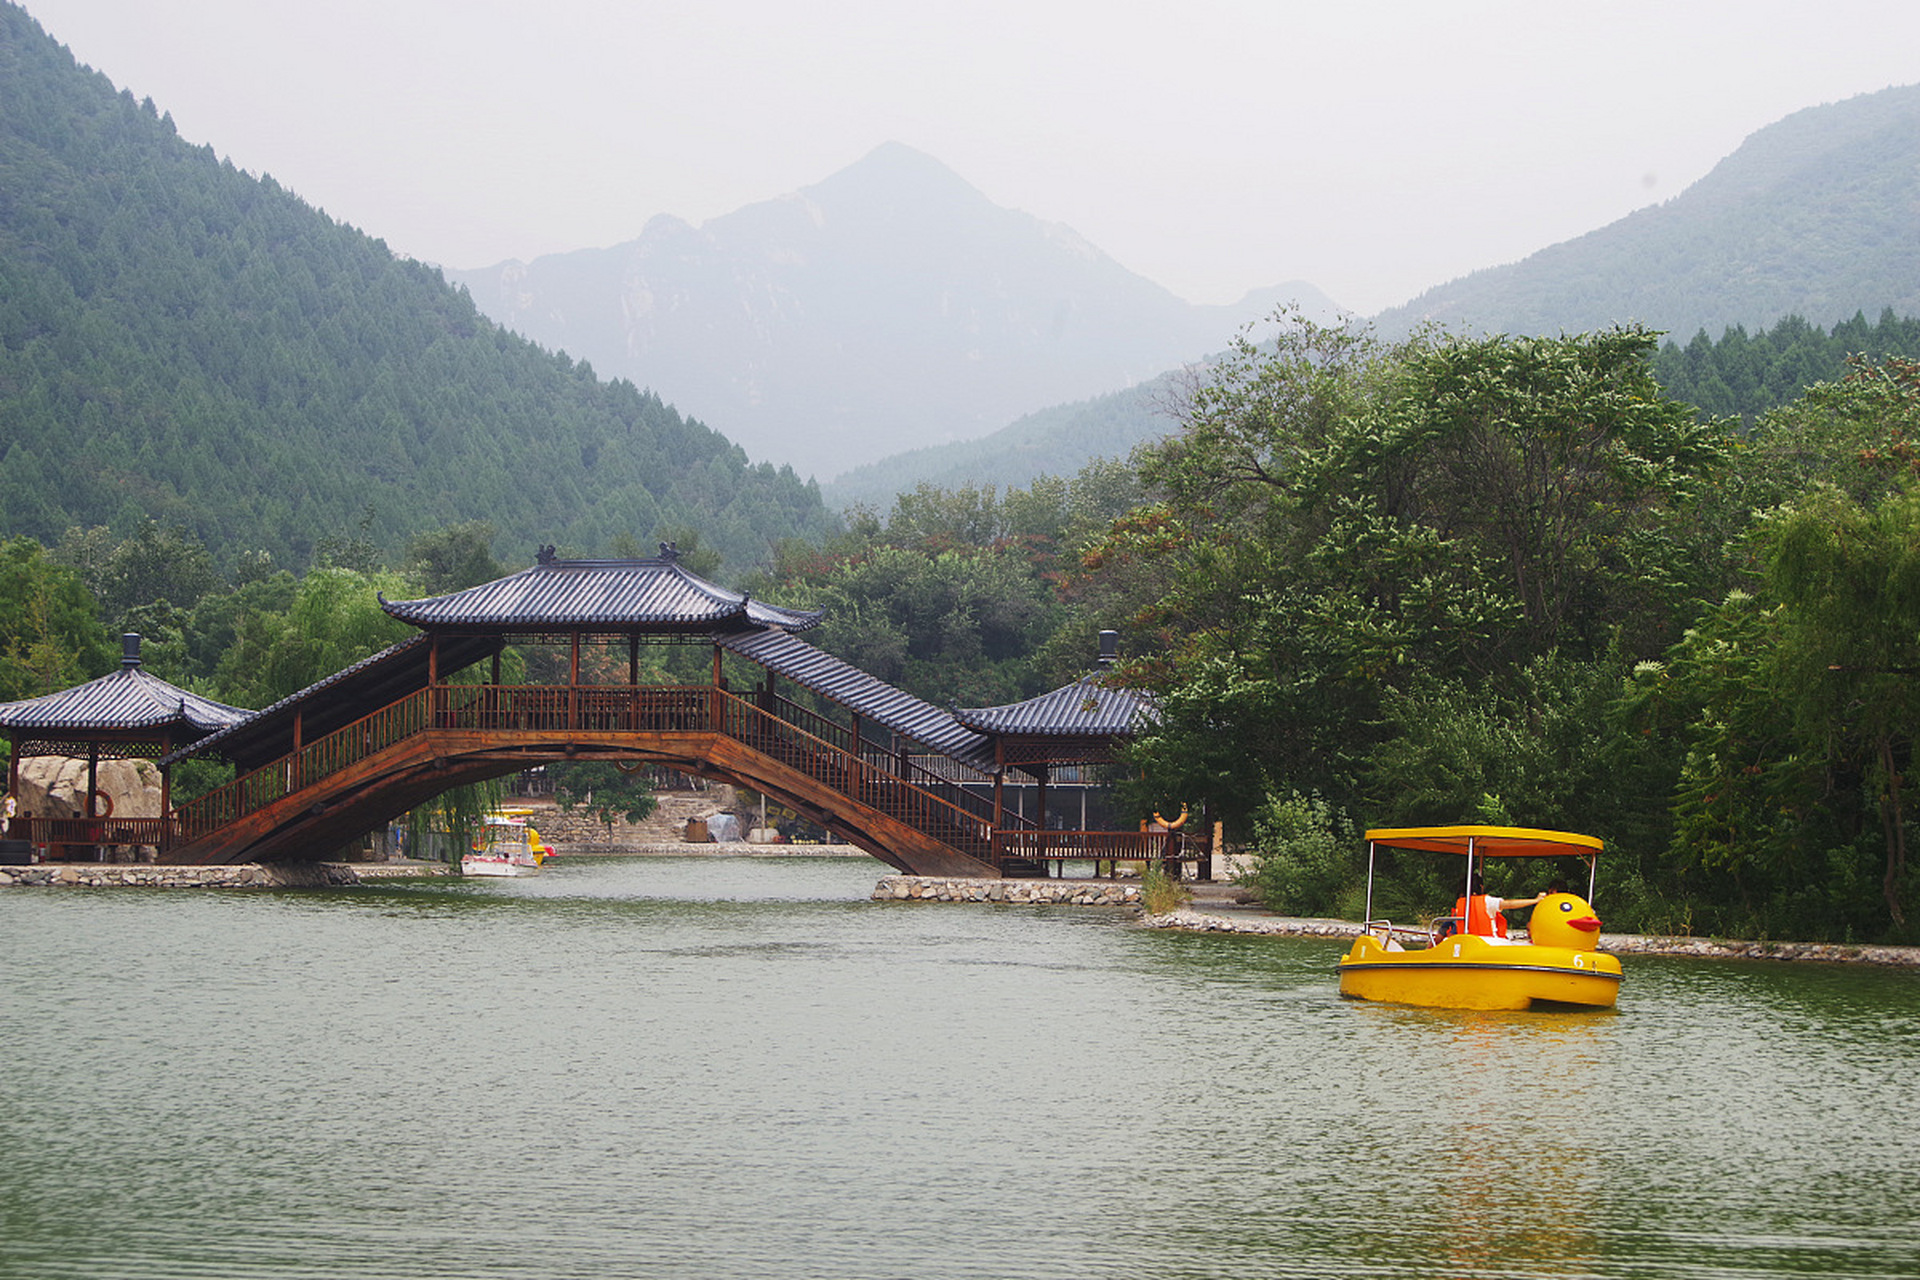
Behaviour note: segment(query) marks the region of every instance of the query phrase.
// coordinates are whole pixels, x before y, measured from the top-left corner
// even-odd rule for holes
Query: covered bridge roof
[[[162,765],[194,755],[214,755],[248,769],[285,754],[290,748],[293,720],[300,715],[303,740],[308,742],[343,727],[427,685],[434,639],[424,634],[392,645],[257,712],[242,713],[246,718],[162,759]],[[496,637],[447,637],[441,640],[438,661],[441,671],[456,671],[493,653],[502,646]]]
[[[442,596],[406,601],[380,601],[388,614],[411,625],[432,630],[488,630],[500,633],[534,634],[578,630],[626,633],[700,633],[766,627],[786,631],[806,631],[821,622],[821,612],[792,610],[752,600],[748,594],[720,587],[683,567],[672,545],[663,543],[658,557],[632,560],[558,560],[544,547],[536,564],[516,574]]]
[[[789,634],[773,630],[716,638],[723,647],[851,710],[866,719],[981,770],[990,772],[996,763],[990,739],[957,723],[952,713],[904,692]]]

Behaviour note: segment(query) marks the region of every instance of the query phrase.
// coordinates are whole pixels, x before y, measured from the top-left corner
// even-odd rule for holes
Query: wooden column
[[[429,724],[437,726],[441,724],[440,709],[440,696],[435,688],[439,681],[439,634],[434,632],[430,638],[427,675],[428,695],[427,715]]]
[[[1004,791],[1005,759],[1004,740],[996,736],[995,741],[995,768],[993,799],[993,826],[996,833],[1004,826]]]
[[[165,818],[171,815],[171,766],[159,769],[162,780],[162,797],[161,816]],[[162,759],[171,754],[171,742],[170,733],[162,736],[159,751],[159,758]]]
[[[581,634],[577,630],[571,633],[569,670],[568,727],[574,729],[579,727],[579,689]]]

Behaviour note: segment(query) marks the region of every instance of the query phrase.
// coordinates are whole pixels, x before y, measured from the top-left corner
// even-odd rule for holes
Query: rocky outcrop
[[[19,761],[18,816],[62,818],[84,817],[89,766],[85,759],[60,756],[29,756]],[[150,760],[100,760],[96,769],[97,793],[95,816],[127,818],[162,817],[162,790],[159,770]]]

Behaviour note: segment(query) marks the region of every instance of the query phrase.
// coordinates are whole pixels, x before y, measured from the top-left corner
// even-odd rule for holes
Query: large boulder
[[[17,798],[19,816],[64,818],[84,816],[89,767],[85,759],[57,756],[33,756],[20,760]],[[96,770],[97,791],[102,795],[96,802],[95,815],[125,818],[153,818],[163,816],[161,778],[157,766],[149,760],[100,760]]]

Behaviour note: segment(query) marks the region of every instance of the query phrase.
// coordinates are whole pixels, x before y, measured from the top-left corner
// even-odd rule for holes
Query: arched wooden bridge
[[[422,629],[418,635],[162,759],[163,768],[189,757],[221,758],[236,766],[234,780],[175,808],[150,834],[164,862],[214,863],[316,859],[450,788],[565,759],[652,763],[761,791],[901,871],[930,875],[994,876],[1031,870],[1053,859],[1163,857],[1167,837],[1128,832],[1048,831],[1045,822],[1046,757],[1085,760],[1135,713],[1131,694],[1071,686],[1071,724],[998,734],[967,727],[960,718],[884,684],[798,639],[821,616],[766,605],[692,575],[665,546],[659,559],[561,562],[547,552],[530,570],[449,596],[384,604],[389,613]],[[711,646],[711,678],[700,684],[640,684],[641,646],[664,643]],[[568,653],[564,683],[503,683],[502,658],[509,645],[537,644]],[[1006,812],[1001,789],[1010,767],[1040,779],[1039,822]],[[627,679],[608,674],[612,658],[624,646]],[[759,677],[745,696],[732,690],[741,671]],[[813,705],[787,697],[781,681]]]

